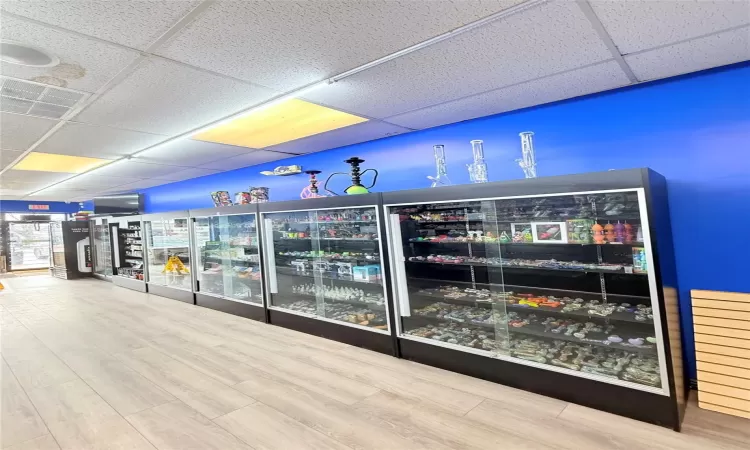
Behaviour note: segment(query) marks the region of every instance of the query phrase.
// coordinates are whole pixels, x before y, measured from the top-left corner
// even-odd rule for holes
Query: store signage
[[[50,209],[49,205],[37,204],[32,204],[28,205],[28,207],[29,210],[48,210]]]

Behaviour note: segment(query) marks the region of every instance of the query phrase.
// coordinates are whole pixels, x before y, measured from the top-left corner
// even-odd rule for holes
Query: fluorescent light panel
[[[294,98],[255,110],[225,123],[215,126],[191,136],[192,139],[204,141],[259,149],[364,122],[368,119]]]
[[[31,152],[12,168],[12,170],[24,170],[50,172],[65,173],[83,173],[95,168],[111,162],[110,160],[95,158],[65,155],[35,152]]]

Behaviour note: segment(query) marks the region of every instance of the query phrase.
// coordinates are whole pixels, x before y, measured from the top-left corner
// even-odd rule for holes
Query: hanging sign
[[[50,209],[49,205],[39,204],[32,204],[28,205],[28,207],[29,210],[48,210]]]

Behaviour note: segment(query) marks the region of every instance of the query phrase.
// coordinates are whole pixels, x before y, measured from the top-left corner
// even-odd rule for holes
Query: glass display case
[[[149,292],[193,303],[193,290],[191,269],[191,250],[190,233],[188,213],[184,211],[167,215],[143,216],[143,220],[146,255],[146,268],[148,288]]]
[[[101,279],[111,280],[113,273],[112,256],[111,251],[109,222],[112,220],[112,217],[98,217],[90,219],[90,231],[93,243],[93,275]]]
[[[291,210],[263,213],[264,241],[268,287],[268,304],[272,319],[277,311],[347,326],[349,328],[390,335],[381,246],[381,236],[376,205],[352,207],[325,207],[335,203],[337,199],[316,199],[292,203],[321,207],[307,210]],[[283,208],[283,202],[272,206]]]
[[[490,356],[517,359],[553,368],[584,373],[606,381],[617,380],[649,388],[663,389],[653,308],[649,294],[648,267],[644,245],[641,212],[637,191],[406,205],[390,208],[391,217],[397,217],[403,260],[395,269],[401,270],[404,296],[399,298],[402,336],[464,349],[479,350]]]
[[[143,292],[146,292],[145,277],[145,255],[142,224],[140,216],[130,216],[112,219],[110,233],[112,241],[114,269],[113,282],[118,285]]]
[[[246,313],[260,320],[264,316],[262,308],[263,302],[258,232],[255,213],[240,213],[240,209],[255,209],[254,206],[247,208],[242,206],[228,208],[212,215],[195,215],[201,213],[191,211],[195,248],[196,303],[203,306],[216,304],[217,299],[250,305],[254,307]],[[232,305],[225,305],[228,309]]]
[[[646,189],[640,186],[643,179],[641,171],[633,171],[631,189],[607,189],[609,183],[602,181],[598,190],[575,191],[576,182],[552,183],[553,178],[510,183],[493,183],[479,187],[460,186],[421,191],[384,194],[396,312],[396,331],[404,357],[454,369],[463,364],[461,354],[479,355],[482,359],[469,359],[457,370],[535,390],[560,391],[563,398],[587,404],[563,385],[550,388],[558,373],[597,381],[612,386],[612,393],[619,389],[655,394],[646,398],[655,404],[671,394],[671,370],[662,323],[658,278],[650,234]],[[544,370],[526,373],[522,366]],[[528,192],[548,191],[544,194],[522,195]]]

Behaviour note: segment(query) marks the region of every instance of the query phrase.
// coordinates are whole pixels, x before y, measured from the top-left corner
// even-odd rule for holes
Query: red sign
[[[49,205],[35,204],[37,205],[33,204],[32,205],[28,205],[28,209],[31,210],[49,210]]]

